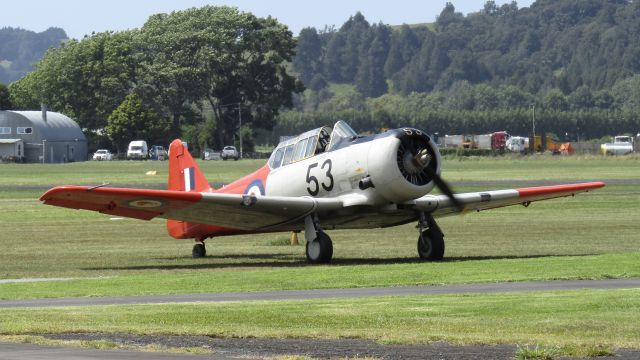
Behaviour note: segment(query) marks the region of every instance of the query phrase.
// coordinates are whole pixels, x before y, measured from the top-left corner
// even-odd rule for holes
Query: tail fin
[[[211,187],[181,140],[177,139],[170,144],[169,151],[169,166],[168,189],[178,191],[190,191],[201,192],[212,191]],[[167,228],[169,235],[177,239],[196,238],[202,241],[201,236],[197,231],[198,225],[182,221],[167,219]]]
[[[170,144],[169,151],[169,166],[168,189],[179,191],[188,191],[205,192],[213,190],[200,170],[192,157],[181,140],[177,139]]]

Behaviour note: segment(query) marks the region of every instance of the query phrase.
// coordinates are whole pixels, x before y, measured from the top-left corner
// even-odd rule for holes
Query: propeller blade
[[[456,208],[460,212],[464,212],[464,205],[457,199],[455,197],[453,192],[446,182],[441,178],[431,166],[426,166],[424,169],[427,173],[433,180],[435,184],[452,202]]]

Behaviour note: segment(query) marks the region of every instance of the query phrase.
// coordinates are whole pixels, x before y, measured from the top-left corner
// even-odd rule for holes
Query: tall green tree
[[[367,48],[371,40],[370,29],[370,25],[361,13],[357,12],[354,16],[350,17],[343,25],[339,31],[345,33],[345,44],[342,59],[341,74],[343,79],[349,82],[353,82],[356,77],[362,56],[366,56]]]
[[[141,98],[136,94],[128,94],[124,100],[112,113],[108,118],[106,129],[107,136],[114,144],[118,151],[124,151],[129,141],[136,139],[140,139],[145,140],[151,143],[166,143],[169,131],[169,122],[161,117],[143,104]]]
[[[386,25],[380,23],[372,27],[372,40],[365,55],[361,58],[361,63],[356,76],[355,81],[356,86],[361,93],[367,97],[377,97],[386,93],[388,88],[384,74],[385,60],[389,51],[391,31]]]
[[[303,91],[302,85],[286,72],[285,63],[292,60],[295,42],[289,29],[272,18],[257,18],[253,14],[242,12],[230,7],[205,6],[171,13],[152,16],[142,29],[144,52],[159,54],[147,58],[147,67],[165,79],[161,83],[169,86],[157,87],[163,98],[174,96],[173,114],[173,129],[177,128],[180,108],[184,102],[198,97],[206,101],[216,114],[217,134],[221,145],[229,142],[235,134],[239,116],[238,112],[242,111],[243,123],[252,123],[256,127],[271,128],[274,124],[274,118],[280,108],[292,106],[291,93]]]
[[[415,55],[419,51],[421,43],[418,37],[411,27],[404,23],[401,27],[399,32],[397,31],[392,33],[391,41],[389,51],[385,62],[384,73],[387,78],[391,78],[396,73],[400,71]]]
[[[302,29],[298,37],[295,53],[295,56],[292,63],[293,69],[300,74],[300,78],[304,83],[305,85],[309,85],[314,76],[315,75],[321,72],[322,57],[322,41],[316,29],[308,27]]]

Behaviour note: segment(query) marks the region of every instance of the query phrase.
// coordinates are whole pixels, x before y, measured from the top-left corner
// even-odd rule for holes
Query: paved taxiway
[[[133,296],[92,297],[82,298],[63,298],[20,300],[0,300],[0,308],[35,307],[57,307],[103,305],[120,305],[172,303],[209,302],[282,300],[292,300],[389,296],[438,295],[454,294],[477,293],[531,292],[586,289],[605,289],[640,288],[640,279],[606,279],[604,280],[577,280],[526,282],[492,283],[436,286],[387,287],[375,288],[319,289],[315,290],[294,290],[259,292],[215,293]]]

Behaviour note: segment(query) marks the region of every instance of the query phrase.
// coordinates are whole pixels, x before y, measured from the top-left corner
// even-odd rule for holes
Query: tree
[[[390,78],[404,67],[415,55],[420,49],[420,40],[416,34],[409,25],[403,24],[399,32],[394,32],[392,36],[389,52],[386,60],[384,69],[386,78]]]
[[[332,34],[332,35],[327,45],[324,70],[328,80],[339,83],[346,82],[342,75],[345,71],[342,69],[344,65],[343,61],[345,48],[345,34],[340,32]]]
[[[474,91],[475,103],[475,109],[480,110],[493,110],[499,108],[499,98],[498,93],[496,89],[486,84],[482,84],[475,87]]]
[[[361,13],[357,12],[354,16],[350,17],[348,21],[344,23],[339,32],[345,33],[345,42],[343,55],[342,59],[341,76],[345,81],[353,82],[356,77],[360,63],[360,59],[365,55],[371,40],[369,36],[370,34],[370,25]]]
[[[117,107],[127,94],[135,77],[134,71],[135,67],[133,52],[134,45],[133,40],[134,30],[118,33],[101,33],[86,37],[81,41],[72,40],[55,49],[50,49],[36,66],[36,70],[10,86],[16,97],[16,105],[21,108],[33,108],[43,103],[53,110],[64,113],[77,121],[81,127],[93,130],[104,128],[108,115]]]
[[[362,58],[360,66],[355,80],[356,86],[361,93],[366,97],[377,97],[387,93],[387,84],[384,75],[384,70],[385,60],[389,51],[390,31],[386,25],[382,24],[378,24],[372,28],[373,38],[366,55]]]
[[[320,72],[322,61],[322,42],[315,28],[310,28],[308,27],[301,30],[297,41],[295,56],[292,63],[293,69],[300,74],[300,79],[307,85],[309,85],[314,76]]]
[[[170,123],[168,121],[160,117],[154,112],[143,105],[140,97],[136,93],[127,95],[123,102],[118,106],[108,118],[106,132],[109,138],[114,144],[118,151],[123,151],[126,147],[129,141],[133,139],[143,139],[152,143],[159,142],[165,143],[168,136]]]
[[[557,89],[553,89],[547,93],[544,97],[543,102],[544,106],[548,109],[552,109],[558,111],[564,111],[569,108],[569,104],[567,99],[561,91]]]
[[[581,86],[568,96],[568,100],[569,104],[572,109],[586,109],[594,107],[594,101],[593,96],[590,90],[587,86]]]
[[[454,6],[451,2],[447,2],[444,8],[438,16],[436,20],[436,28],[438,32],[446,32],[449,26],[450,26],[464,20],[464,16],[461,12],[456,12]]]
[[[173,128],[176,129],[182,104],[195,98],[205,99],[214,111],[216,119],[216,132],[221,145],[231,140],[236,131],[239,107],[243,106],[242,113],[243,123],[252,123],[256,126],[268,129],[274,125],[274,118],[280,108],[292,106],[291,93],[303,91],[303,85],[286,72],[285,63],[292,60],[295,44],[291,32],[273,18],[257,18],[253,14],[241,12],[234,8],[207,6],[170,13],[153,15],[141,30],[145,53],[157,54],[146,58],[148,68],[162,77],[161,85],[169,85],[165,87],[155,86],[163,98],[174,97],[173,107]]]
[[[9,85],[10,99],[15,109],[24,110],[31,110],[39,108],[41,104],[41,96],[39,95],[37,83],[37,72],[30,72],[19,80],[14,82]]]
[[[11,110],[13,107],[10,96],[9,90],[7,86],[1,83],[0,84],[0,110]]]

